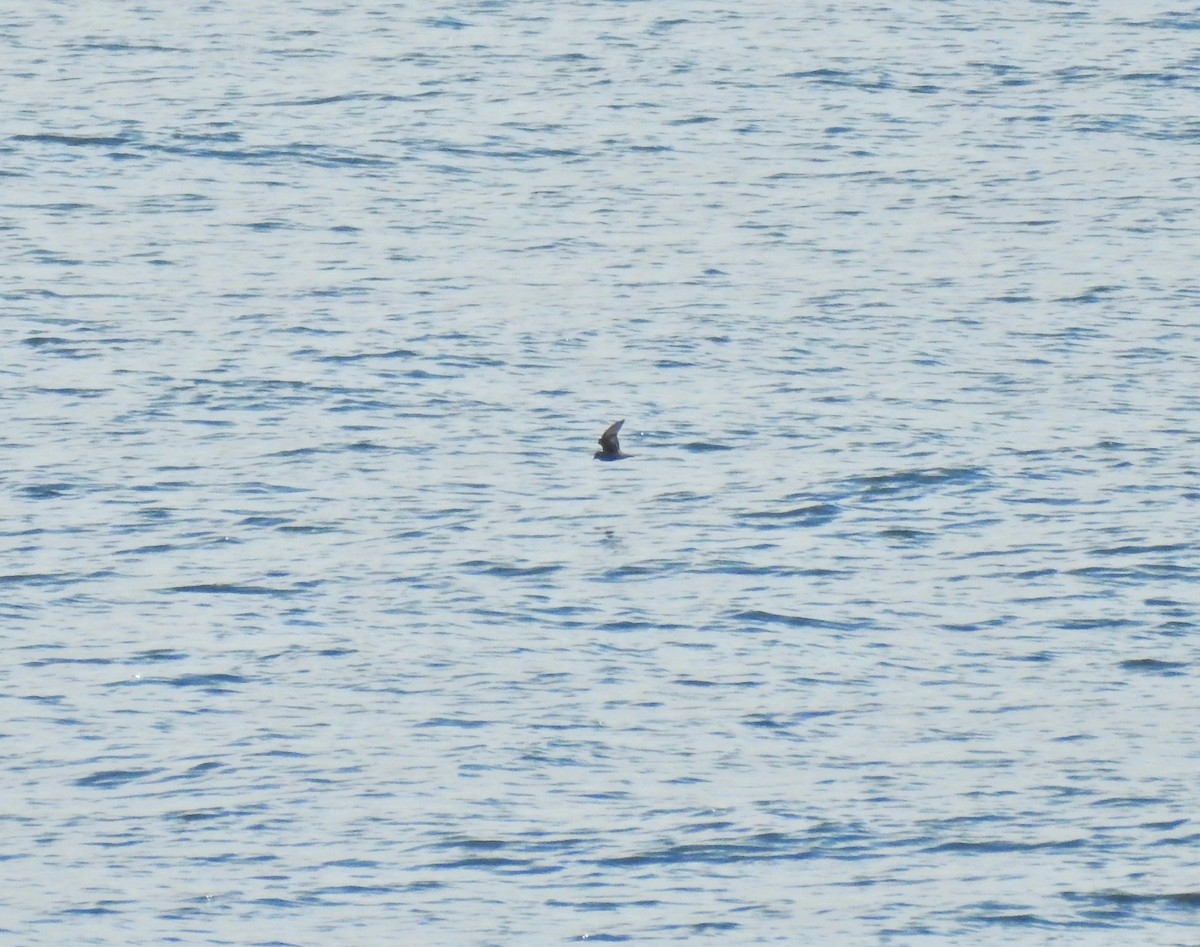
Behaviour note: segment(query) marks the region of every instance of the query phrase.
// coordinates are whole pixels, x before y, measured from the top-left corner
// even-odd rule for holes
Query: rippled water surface
[[[4,16],[0,319],[3,683],[0,933],[14,944],[546,944],[578,942],[1195,944],[1199,920],[1198,551],[1198,16],[1160,3],[729,4],[497,1],[442,5],[58,5]],[[595,438],[620,417],[626,461],[595,463]]]

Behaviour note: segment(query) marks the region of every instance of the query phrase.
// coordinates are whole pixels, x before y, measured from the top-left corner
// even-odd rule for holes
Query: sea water
[[[1199,16],[1164,3],[801,3],[485,2],[316,5],[58,4],[4,13],[0,322],[3,682],[0,932],[7,944],[512,944],[716,942],[735,944],[1195,944],[1200,937],[1197,499]],[[621,463],[592,461],[598,434],[623,417]]]

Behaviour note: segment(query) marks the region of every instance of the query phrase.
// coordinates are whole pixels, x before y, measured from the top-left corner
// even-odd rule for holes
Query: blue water
[[[200,944],[1196,944],[1200,927],[1198,377],[1199,14],[1161,3],[785,3],[480,2],[314,6],[267,4],[59,5],[4,14],[0,230],[3,688],[0,937],[16,945]],[[625,462],[595,463],[595,438],[620,417]]]

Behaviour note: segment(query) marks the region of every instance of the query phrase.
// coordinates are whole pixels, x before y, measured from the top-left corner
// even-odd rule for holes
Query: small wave
[[[1155,672],[1170,676],[1176,676],[1190,666],[1185,662],[1170,661],[1151,658],[1142,658],[1140,659],[1131,659],[1120,662],[1120,667],[1125,670]]]
[[[781,624],[789,627],[800,628],[817,628],[837,630],[847,630],[855,626],[850,624],[837,622],[805,616],[780,614],[757,610],[752,610],[735,613],[731,616],[734,621],[768,624]]]
[[[754,511],[737,514],[737,520],[752,522],[768,528],[782,528],[790,526],[812,527],[826,524],[835,518],[842,510],[834,503],[818,503],[812,505],[781,510]]]
[[[109,788],[118,786],[154,775],[158,770],[133,769],[135,770],[100,770],[74,780],[76,786],[95,788]]]
[[[74,492],[75,485],[67,483],[46,483],[33,485],[21,488],[21,492],[28,498],[37,500],[46,499],[52,499],[67,496]]]
[[[949,485],[973,483],[985,479],[987,473],[980,468],[968,467],[963,468],[951,467],[900,471],[852,479],[847,483],[858,488],[865,496],[892,495],[908,491],[923,491],[933,488]]]
[[[109,686],[116,687],[141,686],[164,686],[178,688],[198,688],[213,693],[229,693],[232,687],[248,684],[247,679],[237,674],[217,673],[197,673],[185,674],[174,677],[136,677],[115,682]]]
[[[122,135],[116,136],[107,136],[69,135],[48,133],[26,134],[13,136],[13,140],[17,141],[76,146],[104,146],[108,147],[128,144],[132,140],[131,136]]]
[[[36,573],[32,574],[22,574],[0,575],[0,586],[15,585],[48,586],[54,586],[65,585],[78,580],[79,577],[67,574],[51,574]]]
[[[734,449],[731,445],[718,444],[707,442],[691,442],[683,445],[683,449],[691,453],[704,453],[729,451]]]
[[[551,574],[560,570],[563,566],[555,564],[532,566],[520,566],[490,562],[479,560],[473,560],[462,564],[463,568],[476,574],[489,575],[504,578],[534,577]]]
[[[1065,892],[1063,897],[1069,900],[1086,902],[1099,906],[1111,906],[1124,908],[1144,904],[1160,904],[1178,908],[1185,908],[1191,910],[1200,909],[1200,891],[1186,891],[1159,893],[1136,893],[1120,891],[1107,891],[1094,893],[1076,892]]]
[[[298,590],[245,585],[229,583],[200,583],[196,584],[168,587],[165,591],[173,593],[220,594],[259,596],[285,597],[297,594]]]

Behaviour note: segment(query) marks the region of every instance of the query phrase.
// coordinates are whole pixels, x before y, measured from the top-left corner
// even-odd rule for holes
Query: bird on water
[[[618,434],[624,422],[623,418],[606,429],[599,439],[601,450],[594,452],[594,459],[605,461],[613,461],[632,456],[621,452],[618,438]]]

